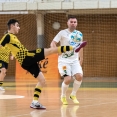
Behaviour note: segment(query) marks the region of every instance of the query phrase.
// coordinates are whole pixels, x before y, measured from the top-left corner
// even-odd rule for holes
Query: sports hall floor
[[[72,82],[69,89],[67,93],[67,97],[69,105],[62,105],[60,99],[60,87],[62,80],[63,79],[53,80],[47,80],[46,86],[43,90],[39,100],[41,104],[43,104],[48,109],[44,110],[41,110],[33,109],[29,107],[32,100],[33,92],[36,82],[36,80],[32,80],[27,78],[19,81],[5,81],[4,86],[6,90],[5,91],[0,91],[0,117],[116,117],[117,115],[117,78],[103,80],[97,80],[100,78],[93,78],[89,80],[88,78],[84,79],[82,85],[77,94],[78,99],[80,103],[79,105],[75,105],[68,97],[71,92]]]

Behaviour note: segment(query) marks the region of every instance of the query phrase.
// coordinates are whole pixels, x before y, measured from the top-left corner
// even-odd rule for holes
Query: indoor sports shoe
[[[31,108],[38,109],[46,109],[46,107],[42,105],[38,102],[34,103],[33,101],[30,106]]]
[[[66,97],[61,97],[61,101],[63,104],[64,105],[68,105],[68,103],[66,99]]]
[[[77,96],[71,95],[70,95],[69,99],[71,99],[75,104],[79,104],[79,102],[76,97]]]
[[[84,41],[80,43],[75,47],[75,52],[79,52],[81,48],[85,47],[87,44],[87,43],[88,42]]]
[[[0,87],[1,92],[2,91],[4,91],[6,90],[2,87]]]

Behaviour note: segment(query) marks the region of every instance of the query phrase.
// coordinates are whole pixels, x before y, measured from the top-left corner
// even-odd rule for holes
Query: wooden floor
[[[6,82],[4,84],[6,90],[5,91],[0,91],[0,117],[116,117],[117,115],[117,88],[115,87],[103,87],[99,85],[99,87],[92,87],[93,85],[90,87],[86,84],[85,87],[81,87],[77,93],[77,97],[80,103],[79,105],[75,105],[68,97],[72,90],[72,86],[71,85],[67,93],[67,98],[69,105],[62,105],[60,99],[60,92],[61,92],[60,88],[62,80],[47,80],[47,85],[43,90],[39,100],[41,104],[43,104],[48,109],[44,110],[39,110],[30,108],[30,105],[32,101],[33,92],[36,82],[37,81],[25,80],[23,79],[22,81],[18,81]]]

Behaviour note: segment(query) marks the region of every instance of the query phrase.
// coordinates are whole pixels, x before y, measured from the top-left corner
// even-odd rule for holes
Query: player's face
[[[18,34],[19,30],[20,30],[19,23],[17,22],[13,25],[12,26],[12,27],[14,34]]]
[[[70,18],[67,23],[69,29],[71,30],[75,30],[77,26],[77,19],[75,18]]]

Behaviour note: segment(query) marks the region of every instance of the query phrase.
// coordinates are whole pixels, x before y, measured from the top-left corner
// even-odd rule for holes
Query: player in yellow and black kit
[[[23,68],[29,72],[36,78],[37,78],[38,82],[35,88],[34,93],[33,100],[30,106],[32,108],[42,109],[46,109],[46,107],[42,105],[38,102],[39,96],[42,90],[42,88],[45,84],[45,79],[42,72],[40,70],[37,62],[41,61],[41,60],[45,59],[45,57],[51,54],[57,53],[61,53],[72,50],[74,49],[75,51],[76,52],[80,50],[80,48],[84,47],[84,43],[82,43],[76,48],[71,47],[73,46],[63,46],[52,48],[39,48],[35,50],[31,51],[28,50],[23,46],[15,35],[16,34],[18,33],[20,29],[18,21],[14,19],[10,19],[7,24],[8,26],[8,33],[5,35],[3,37],[0,42],[1,45],[3,46],[7,45],[7,47],[9,47],[13,56],[17,59],[21,66]]]
[[[2,87],[4,79],[6,75],[7,69],[8,69],[9,57],[10,55],[10,58],[12,60],[13,60],[13,56],[12,55],[11,57],[10,54],[11,55],[10,50],[6,45],[5,47],[1,47],[0,50],[0,90],[6,90]]]

